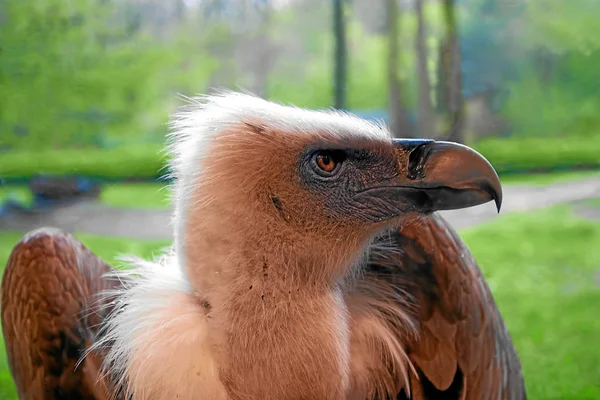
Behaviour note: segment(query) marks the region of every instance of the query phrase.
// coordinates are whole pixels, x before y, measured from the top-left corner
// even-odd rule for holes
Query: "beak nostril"
[[[466,146],[451,142],[417,139],[393,139],[393,146],[398,170],[397,181],[392,185],[390,201],[403,202],[413,206],[422,212],[457,209],[474,206],[494,200],[499,211],[502,201],[502,190],[500,181],[493,167],[481,154]],[[419,192],[419,196],[412,193]],[[421,192],[427,196],[420,196]]]
[[[432,147],[431,145],[436,142],[426,142],[419,145],[412,150],[409,154],[407,170],[407,176],[410,180],[414,180],[418,178],[424,178],[424,169],[425,163]]]

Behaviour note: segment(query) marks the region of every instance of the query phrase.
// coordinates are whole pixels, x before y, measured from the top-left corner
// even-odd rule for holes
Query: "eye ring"
[[[343,151],[329,150],[319,150],[313,154],[311,163],[316,173],[324,177],[329,177],[333,176],[338,173],[342,163],[345,159],[345,155]]]

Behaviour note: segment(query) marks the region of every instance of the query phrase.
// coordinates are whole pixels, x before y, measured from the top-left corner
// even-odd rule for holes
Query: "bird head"
[[[498,176],[488,161],[473,149],[456,143],[416,139],[392,139],[386,127],[338,111],[313,111],[281,105],[249,95],[229,92],[199,99],[178,114],[174,122],[172,152],[176,202],[176,241],[182,266],[202,259],[204,264],[215,264],[213,273],[221,273],[218,266],[235,257],[229,247],[238,246],[245,255],[259,261],[256,255],[248,255],[256,249],[265,254],[291,259],[301,259],[305,265],[311,264],[310,256],[338,266],[358,255],[371,238],[391,224],[398,225],[405,219],[434,212],[474,206],[494,200],[499,210],[503,193]],[[207,261],[206,254],[221,253]]]

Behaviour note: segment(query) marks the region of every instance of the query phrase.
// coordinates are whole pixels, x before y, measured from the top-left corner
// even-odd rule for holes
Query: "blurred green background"
[[[5,179],[29,176],[40,171],[56,173],[77,172],[109,177],[156,176],[163,162],[158,151],[163,142],[168,117],[182,101],[176,96],[208,92],[210,87],[244,88],[264,97],[311,108],[343,107],[366,117],[390,120],[398,136],[450,137],[476,146],[503,172],[597,166],[600,154],[598,76],[600,37],[593,33],[600,18],[599,0],[440,0],[436,1],[346,0],[242,0],[238,1],[212,0],[68,0],[0,0],[0,22],[0,170]],[[337,30],[333,11],[339,2],[341,11]]]
[[[215,88],[242,88],[266,98],[315,109],[337,107],[370,119],[384,119],[396,137],[427,137],[463,142],[476,148],[494,164],[508,190],[505,199],[516,203],[498,217],[461,226],[460,232],[484,270],[520,354],[531,399],[600,399],[600,327],[596,306],[600,301],[600,189],[600,172],[600,34],[600,0],[109,0],[0,0],[0,266],[4,266],[12,248],[24,231],[44,223],[60,225],[62,219],[43,219],[54,210],[39,211],[34,221],[1,206],[11,201],[26,209],[37,204],[28,184],[36,174],[77,175],[92,178],[103,185],[99,197],[88,207],[68,212],[90,217],[97,210],[130,210],[168,217],[169,197],[160,178],[166,173],[163,146],[169,115],[189,96],[206,93]],[[149,257],[170,243],[168,234],[154,240],[122,233],[110,219],[103,218],[106,229],[94,230],[75,224],[67,227],[109,262],[120,253],[130,252]],[[4,356],[0,358],[0,399],[16,398]],[[532,210],[530,205],[550,196],[543,189],[550,186],[562,194],[552,204]]]

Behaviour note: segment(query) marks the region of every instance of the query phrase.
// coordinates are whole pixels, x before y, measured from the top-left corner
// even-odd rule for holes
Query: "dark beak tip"
[[[497,209],[497,213],[499,214],[501,209],[502,201],[502,196],[500,195],[495,195],[494,197],[494,201]]]
[[[497,211],[497,213],[500,213],[503,200],[503,191],[502,184],[499,177],[497,173],[491,164],[486,159],[486,162],[491,170],[493,175],[492,181],[491,196],[495,203]]]
[[[484,183],[483,186],[488,195],[488,201],[493,200],[495,204],[498,213],[500,213],[503,200],[503,190],[501,182],[496,172],[491,164],[486,160],[487,165],[488,163],[490,173],[488,175],[487,182]]]
[[[491,179],[492,183],[488,181],[485,185],[486,189],[485,190],[489,196],[487,201],[493,200],[495,204],[498,213],[500,213],[501,208],[503,199],[503,193],[502,186],[500,180],[497,175],[493,169],[490,164],[490,167],[492,170],[496,179]]]

